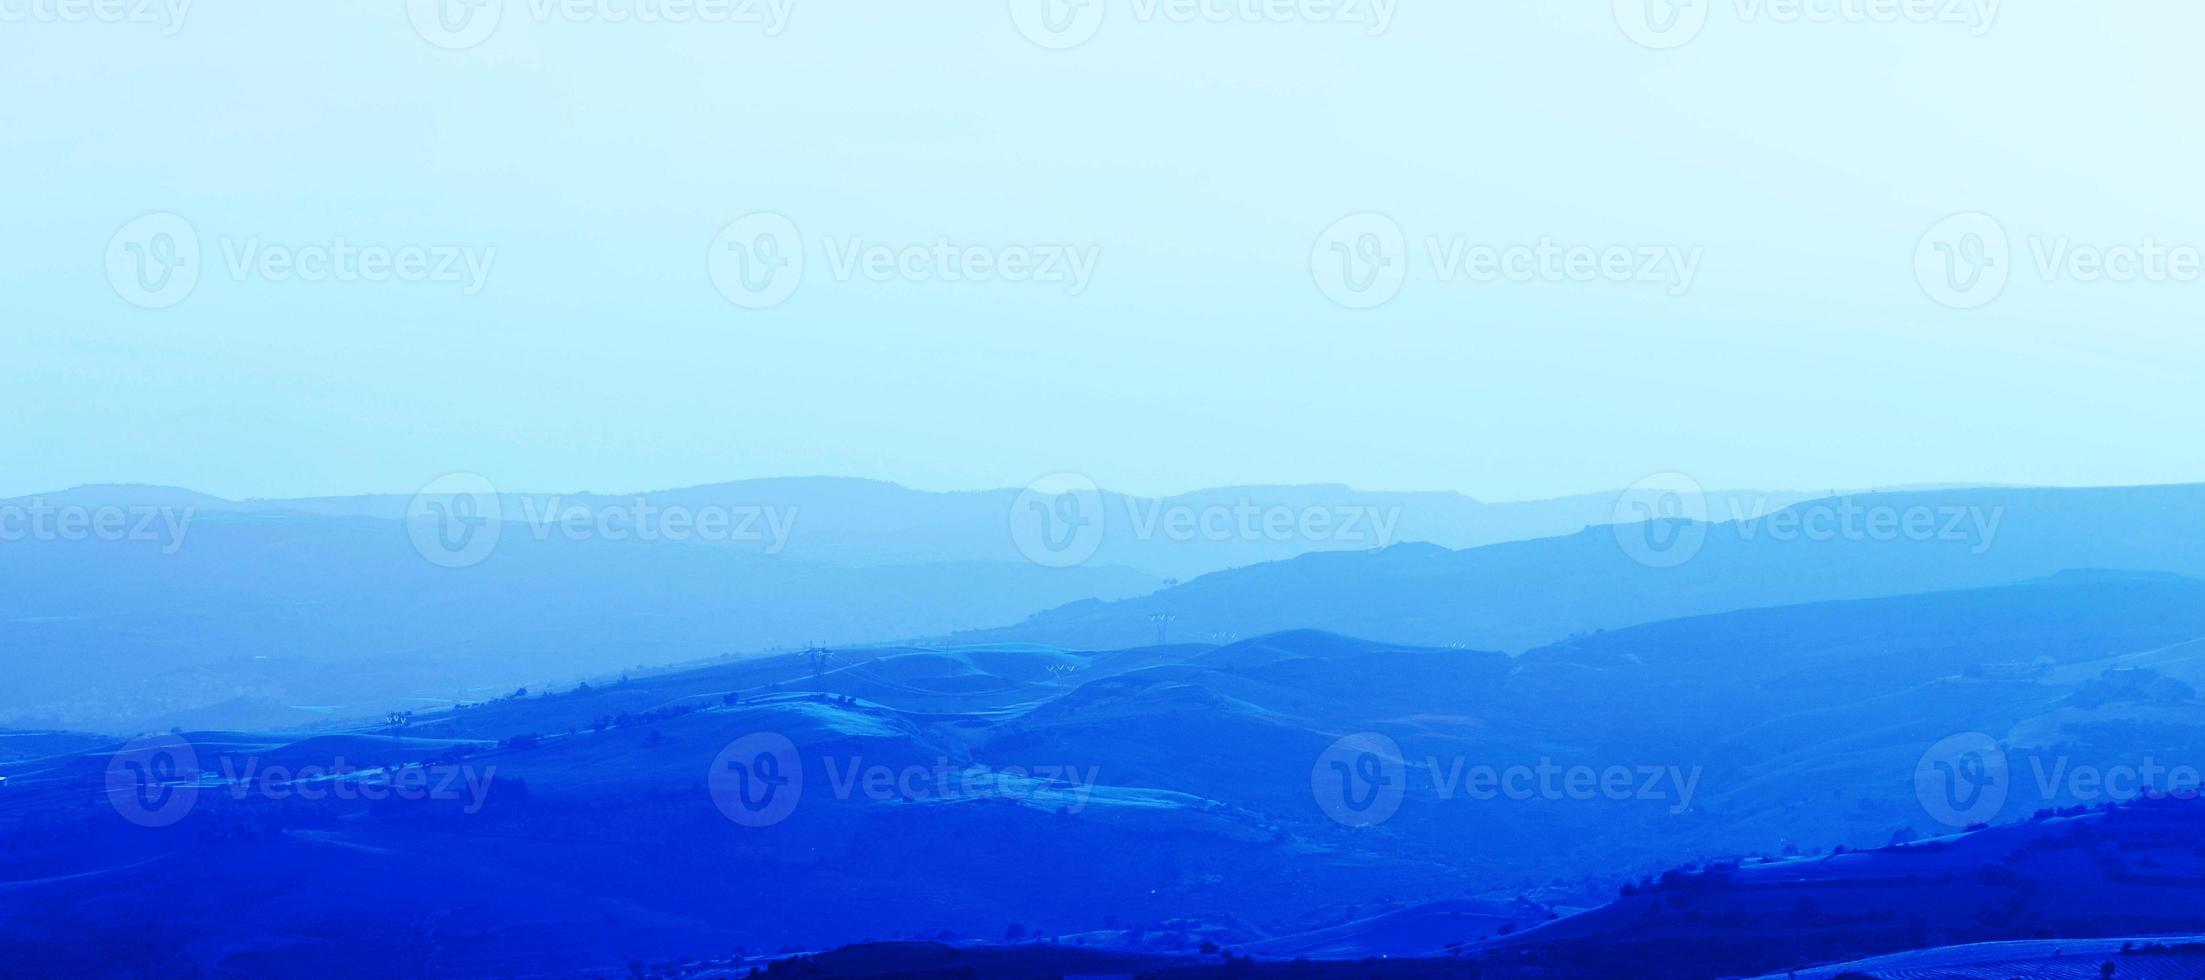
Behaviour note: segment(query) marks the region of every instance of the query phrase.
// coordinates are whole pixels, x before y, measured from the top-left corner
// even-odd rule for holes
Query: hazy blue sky
[[[1140,492],[1228,482],[1342,482],[1509,499],[1617,487],[1656,470],[1690,472],[1706,485],[1824,487],[1942,481],[2105,483],[2205,480],[2205,237],[2195,60],[2205,9],[2195,2],[1701,4],[1670,34],[1650,34],[1637,2],[1366,3],[1271,23],[1258,0],[1211,0],[1192,21],[1146,0],[1094,0],[1052,48],[1034,8],[797,0],[777,27],[741,21],[767,7],[657,1],[507,0],[489,36],[427,3],[201,0],[177,24],[88,22],[78,0],[0,0],[0,409],[6,410],[2,494],[97,481],[176,483],[231,496],[409,491],[445,471],[476,470],[508,488],[630,490],[774,474],[877,476],[923,487],[1017,486],[1053,470]],[[839,267],[854,247],[939,241],[1040,281],[945,281],[930,258],[878,281]],[[772,292],[722,296],[765,211],[795,229],[803,277]],[[299,281],[289,250],[391,249],[377,281]],[[200,246],[196,284],[178,295],[173,212]],[[1570,271],[1568,249],[1619,250],[1628,274]],[[647,12],[688,12],[691,23],[602,19],[639,1]],[[1371,268],[1406,276],[1341,296]]]

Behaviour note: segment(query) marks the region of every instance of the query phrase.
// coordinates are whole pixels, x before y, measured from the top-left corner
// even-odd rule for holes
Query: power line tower
[[[1163,646],[1167,644],[1170,624],[1176,620],[1176,615],[1165,612],[1159,612],[1151,615],[1149,619],[1156,627],[1156,646]]]
[[[823,682],[825,673],[835,659],[834,651],[815,645],[808,649],[801,655],[810,668],[814,683]]]

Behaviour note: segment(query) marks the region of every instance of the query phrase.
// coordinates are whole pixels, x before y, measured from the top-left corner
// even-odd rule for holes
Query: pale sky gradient
[[[2205,480],[2205,282],[2087,282],[2038,276],[2027,243],[2205,245],[2205,133],[2195,101],[2205,7],[2190,0],[2000,4],[1992,24],[1791,23],[1720,0],[1691,44],[1656,52],[1626,38],[1609,3],[1402,1],[1385,33],[1342,23],[1185,23],[1143,15],[1147,0],[1110,0],[1093,39],[1058,52],[1022,38],[1004,4],[800,0],[777,37],[753,25],[541,22],[518,0],[480,47],[448,52],[422,39],[398,0],[199,0],[170,37],[158,25],[0,21],[0,316],[1,497],[88,482],[157,482],[239,497],[408,491],[449,470],[480,471],[508,489],[620,491],[770,475],[852,474],[938,489],[1011,486],[1066,469],[1136,493],[1257,482],[1328,482],[1517,499],[1619,487],[1654,471],[1683,471],[1712,486],[1825,487],[1937,482],[2104,484]],[[1697,275],[1681,296],[1643,283],[1438,282],[1425,256],[1425,240],[1697,248]],[[834,281],[823,243],[855,236],[877,243],[1072,244],[1098,256],[1091,284]],[[275,282],[227,272],[225,248],[346,242],[496,249],[490,276],[473,297],[452,283]],[[787,215],[807,239],[804,283],[778,308],[747,311],[715,292],[706,253],[723,224],[755,210]],[[1958,211],[1993,214],[2012,236],[2011,283],[1987,307],[1959,312],[1931,301],[1914,272],[1923,233]],[[111,289],[104,256],[117,230],[149,211],[184,215],[205,249],[199,286],[173,309],[139,310]],[[1327,225],[1358,211],[1388,214],[1407,234],[1407,283],[1376,310],[1342,309],[1313,282],[1311,254]],[[50,10],[54,0],[0,0],[0,11]]]

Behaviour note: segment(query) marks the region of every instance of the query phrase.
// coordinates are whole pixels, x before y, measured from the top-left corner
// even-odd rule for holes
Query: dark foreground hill
[[[1636,977],[1688,979],[1759,975],[1807,978],[2195,977],[2205,968],[2205,804],[2193,798],[2141,801],[2118,807],[2048,811],[2022,823],[1876,849],[1809,858],[1765,858],[1680,868],[1622,888],[1622,896],[1603,906],[1424,957],[1289,960],[1220,949],[1207,958],[1149,961],[1061,946],[905,944],[856,947],[774,963],[766,976],[1021,976],[1118,973],[1170,977]]]

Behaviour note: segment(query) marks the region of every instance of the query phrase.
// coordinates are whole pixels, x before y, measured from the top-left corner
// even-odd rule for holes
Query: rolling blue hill
[[[399,941],[377,968],[456,975],[513,975],[645,963],[757,965],[756,957],[875,941],[1024,946],[1034,940],[1167,968],[1200,966],[1203,945],[1273,957],[1478,956],[1481,962],[1668,955],[1661,944],[1729,923],[1729,904],[1653,932],[1631,933],[1647,902],[1598,917],[1620,888],[1677,867],[1740,862],[1771,884],[1809,868],[1784,857],[1959,833],[1918,795],[1923,762],[1946,737],[1980,732],[2008,762],[2004,800],[1981,823],[2120,800],[2033,783],[2036,764],[2093,767],[2205,761],[2197,652],[2205,643],[2205,582],[2154,574],[2086,572],[1985,589],[1747,610],[1613,631],[1510,656],[1295,631],[1233,642],[1084,650],[1032,645],[837,647],[827,659],[762,655],[417,713],[404,725],[181,733],[194,757],[153,788],[196,793],[173,825],[141,826],[105,780],[122,754],[55,741],[0,768],[0,944],[82,972],[344,972],[328,950],[364,928]],[[1348,819],[1324,778],[1344,739],[1389,739],[1395,811],[1367,824]],[[1862,947],[1817,939],[1831,959],[2001,934],[1949,925],[1913,928],[1903,916]],[[785,813],[745,809],[771,781],[725,785],[733,761],[747,779],[802,780]],[[1524,794],[1476,792],[1479,767],[1556,781]],[[369,800],[360,788],[447,778],[450,793]],[[1629,784],[1581,793],[1571,772],[1621,769]],[[2077,907],[2044,920],[2064,929],[2114,930]],[[1592,946],[1577,927],[1594,928],[1647,946]]]

